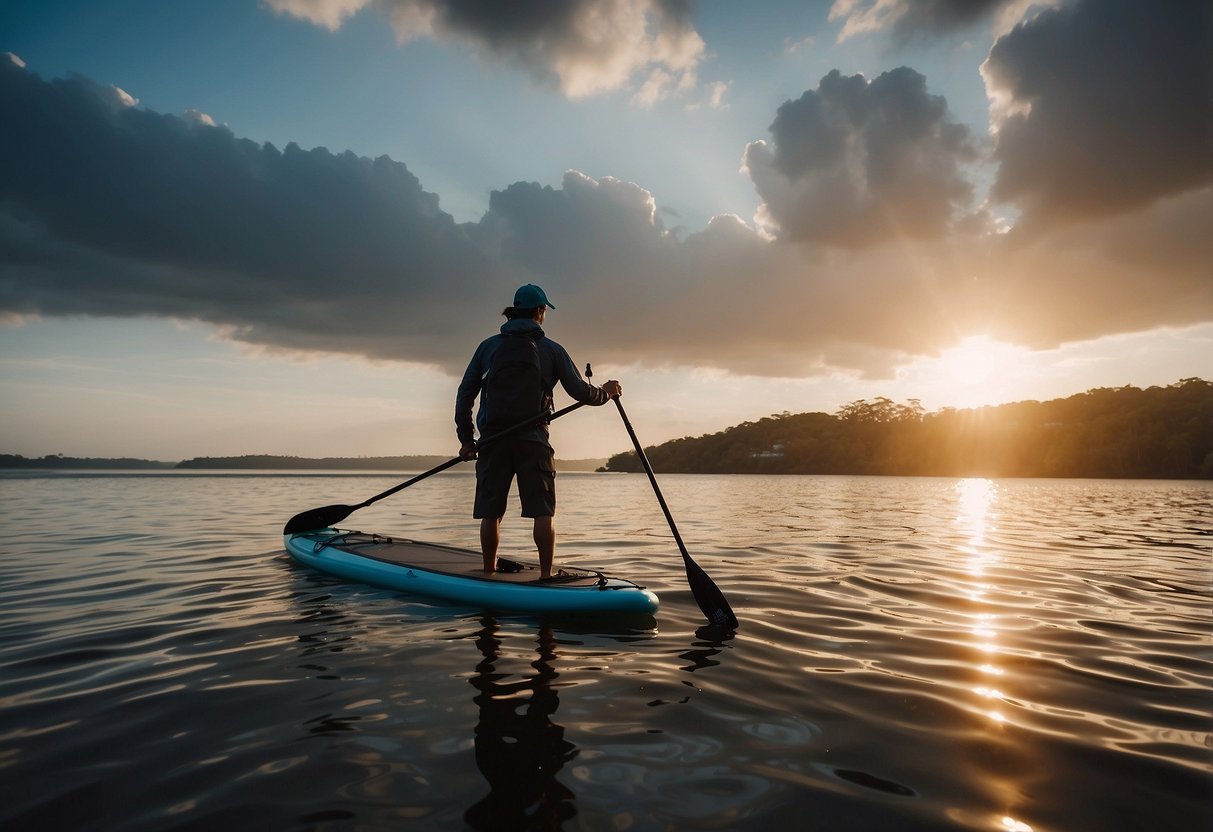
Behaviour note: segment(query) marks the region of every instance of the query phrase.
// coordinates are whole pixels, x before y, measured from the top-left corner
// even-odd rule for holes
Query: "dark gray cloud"
[[[873,96],[867,81],[836,77],[843,90],[820,107],[855,111],[823,117],[794,107],[777,117],[779,145],[763,159],[763,173],[798,185],[858,159],[860,175],[842,189],[866,224],[830,226],[837,239],[865,239],[860,249],[768,238],[736,217],[718,216],[704,230],[684,236],[665,227],[652,195],[638,184],[568,172],[558,188],[520,181],[491,195],[489,211],[475,223],[456,223],[399,161],[251,143],[196,112],[182,118],[139,109],[124,92],[80,78],[46,81],[8,59],[0,64],[0,315],[168,316],[212,322],[249,343],[430,363],[458,373],[476,341],[492,331],[518,283],[538,281],[559,307],[549,321],[553,334],[586,359],[601,363],[700,366],[764,375],[808,376],[841,370],[884,375],[906,356],[936,351],[958,335],[979,331],[1038,346],[1157,326],[1213,319],[1213,291],[1206,276],[1213,245],[1195,221],[1213,209],[1210,189],[1180,194],[1096,224],[1065,224],[1033,237],[965,232],[941,235],[956,204],[948,188],[959,163],[945,161],[943,103],[925,99],[916,73],[889,73],[887,93]],[[851,156],[829,137],[835,125],[851,143],[868,143],[863,155]],[[805,203],[787,202],[782,217],[803,221]],[[796,144],[808,133],[818,137],[810,149]],[[962,159],[970,152],[959,136],[953,140]],[[877,190],[857,190],[860,181],[881,183]],[[807,203],[823,213],[829,203]]]
[[[1213,320],[1213,282],[1210,278],[1210,265],[1213,261],[1213,238],[1207,232],[1213,214],[1213,190],[1208,188],[1158,200],[1140,211],[1124,213],[1095,222],[1057,224],[1036,229],[1034,235],[1003,234],[989,250],[989,265],[973,274],[981,276],[980,313],[988,322],[984,328],[993,336],[1040,348],[1113,334],[1141,331],[1164,325],[1185,326]]]
[[[266,0],[271,8],[336,30],[349,15],[371,6],[387,17],[401,42],[421,37],[465,42],[478,53],[521,66],[541,82],[551,84],[574,98],[641,83],[637,102],[647,106],[694,83],[697,69],[705,54],[704,42],[693,25],[690,0],[637,0],[605,3],[600,0],[516,0],[506,3],[477,0]]]
[[[148,314],[194,317],[240,327],[251,339],[322,346],[326,341],[380,355],[398,355],[401,345],[424,361],[442,355],[428,340],[456,322],[459,308],[496,279],[508,286],[512,279],[468,239],[477,228],[457,225],[402,163],[288,146],[282,150],[237,138],[228,128],[211,126],[196,115],[180,118],[133,107],[125,93],[78,77],[48,82],[8,61],[0,61],[0,93],[6,129],[0,132],[0,246],[6,311],[19,313]],[[366,331],[390,329],[397,314],[410,320],[406,333],[365,338]],[[407,302],[428,314],[396,308]],[[302,337],[291,321],[312,332]]]
[[[1213,3],[1176,0],[1143,3],[1136,0],[1087,0],[1044,12],[1013,29],[995,43],[982,69],[995,111],[997,178],[992,194],[998,199],[1019,205],[1031,225],[1106,216],[1139,209],[1158,199],[1211,185],[1213,173]]]
[[[608,21],[611,13],[600,0],[518,0],[508,3],[487,3],[482,0],[388,0],[388,5],[403,9],[419,9],[430,17],[435,28],[465,34],[476,38],[493,50],[526,53],[537,48],[541,41],[563,41],[580,44],[582,49],[587,49],[597,40],[582,23],[588,15],[596,15],[602,23]],[[654,0],[634,6],[650,15],[652,25],[681,32],[693,31],[690,0]]]
[[[920,29],[941,32],[972,25],[990,16],[996,10],[1016,2],[1016,0],[911,0],[905,2],[906,12],[898,20],[896,27],[904,32]]]
[[[822,78],[818,88],[780,106],[770,129],[774,145],[756,141],[747,148],[744,163],[764,203],[762,213],[783,240],[815,241],[845,246],[863,246],[897,237],[938,238],[950,229],[956,216],[967,208],[974,192],[962,166],[976,159],[976,147],[967,127],[950,120],[945,99],[928,93],[924,75],[903,66],[869,81],[860,75],[845,77],[836,70]]]

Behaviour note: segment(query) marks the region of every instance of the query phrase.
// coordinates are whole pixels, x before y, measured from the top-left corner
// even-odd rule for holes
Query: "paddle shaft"
[[[700,609],[712,624],[738,628],[738,622],[727,600],[714,582],[690,556],[677,528],[675,522],[657,482],[655,474],[631,423],[618,396],[613,399],[667,521],[682,556],[690,588]]]
[[[479,448],[503,438],[521,431],[554,420],[585,405],[581,401],[549,414],[540,414],[480,440],[475,445]],[[382,493],[372,497],[355,507],[360,508],[366,507],[374,503],[433,475],[441,472],[465,460],[461,456],[457,456]]]
[[[462,456],[457,456],[441,464],[357,505],[331,505],[309,510],[296,515],[289,520],[284,528],[283,533],[288,535],[321,528],[331,527],[342,521],[355,511],[368,506],[401,490],[464,461]],[[551,414],[545,413],[539,414],[502,431],[484,438],[476,444],[478,448],[496,441],[504,437],[555,419],[581,407],[584,403],[577,403]]]
[[[660,506],[666,518],[674,538],[684,559],[690,560],[690,556],[677,528],[675,522],[656,480],[655,474],[649,461],[618,397],[613,399],[643,467],[648,477]]]

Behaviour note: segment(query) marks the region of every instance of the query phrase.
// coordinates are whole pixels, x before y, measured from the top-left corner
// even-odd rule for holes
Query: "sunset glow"
[[[175,6],[154,15],[121,0],[107,14],[52,0],[0,8],[0,240],[0,398],[5,403],[0,452],[178,458],[201,454],[369,455],[447,452],[455,441],[449,413],[457,378],[518,284],[540,283],[556,305],[544,327],[579,363],[620,378],[649,443],[713,432],[776,412],[832,412],[857,399],[917,400],[928,411],[1063,397],[1101,386],[1165,386],[1187,377],[1213,377],[1213,238],[1202,232],[1213,209],[1207,31],[1202,4],[993,3],[926,13],[911,0],[799,3],[765,0],[756,15],[729,4],[574,4],[509,23],[438,0],[399,4],[322,0]],[[561,427],[561,457],[606,456],[628,446],[615,425],[583,415]]]
[[[953,382],[964,385],[975,386],[988,383],[992,377],[1008,365],[1013,348],[1009,345],[994,342],[983,336],[971,336],[965,338],[956,346],[944,352],[939,359],[942,368]]]

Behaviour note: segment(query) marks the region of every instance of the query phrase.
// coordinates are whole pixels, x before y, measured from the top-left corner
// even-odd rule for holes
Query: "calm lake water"
[[[1213,822],[1213,487],[1210,483],[663,475],[661,485],[692,555],[727,595],[742,625],[735,633],[705,627],[648,480],[638,475],[561,474],[558,559],[633,578],[661,595],[655,619],[611,620],[492,614],[324,578],[286,559],[278,531],[291,514],[327,503],[356,503],[404,479],[403,475],[154,474],[10,474],[0,477],[0,828],[7,830],[567,829],[572,830],[1195,830]],[[434,477],[350,517],[348,527],[476,547],[470,471]],[[502,553],[531,559],[528,526],[507,517]]]

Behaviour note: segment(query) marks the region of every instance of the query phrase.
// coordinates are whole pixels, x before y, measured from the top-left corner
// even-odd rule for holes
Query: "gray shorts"
[[[505,513],[512,481],[517,476],[521,503],[521,517],[554,516],[556,504],[554,457],[551,448],[541,442],[503,439],[479,451],[476,466],[477,485],[473,516],[477,519],[502,517]]]

